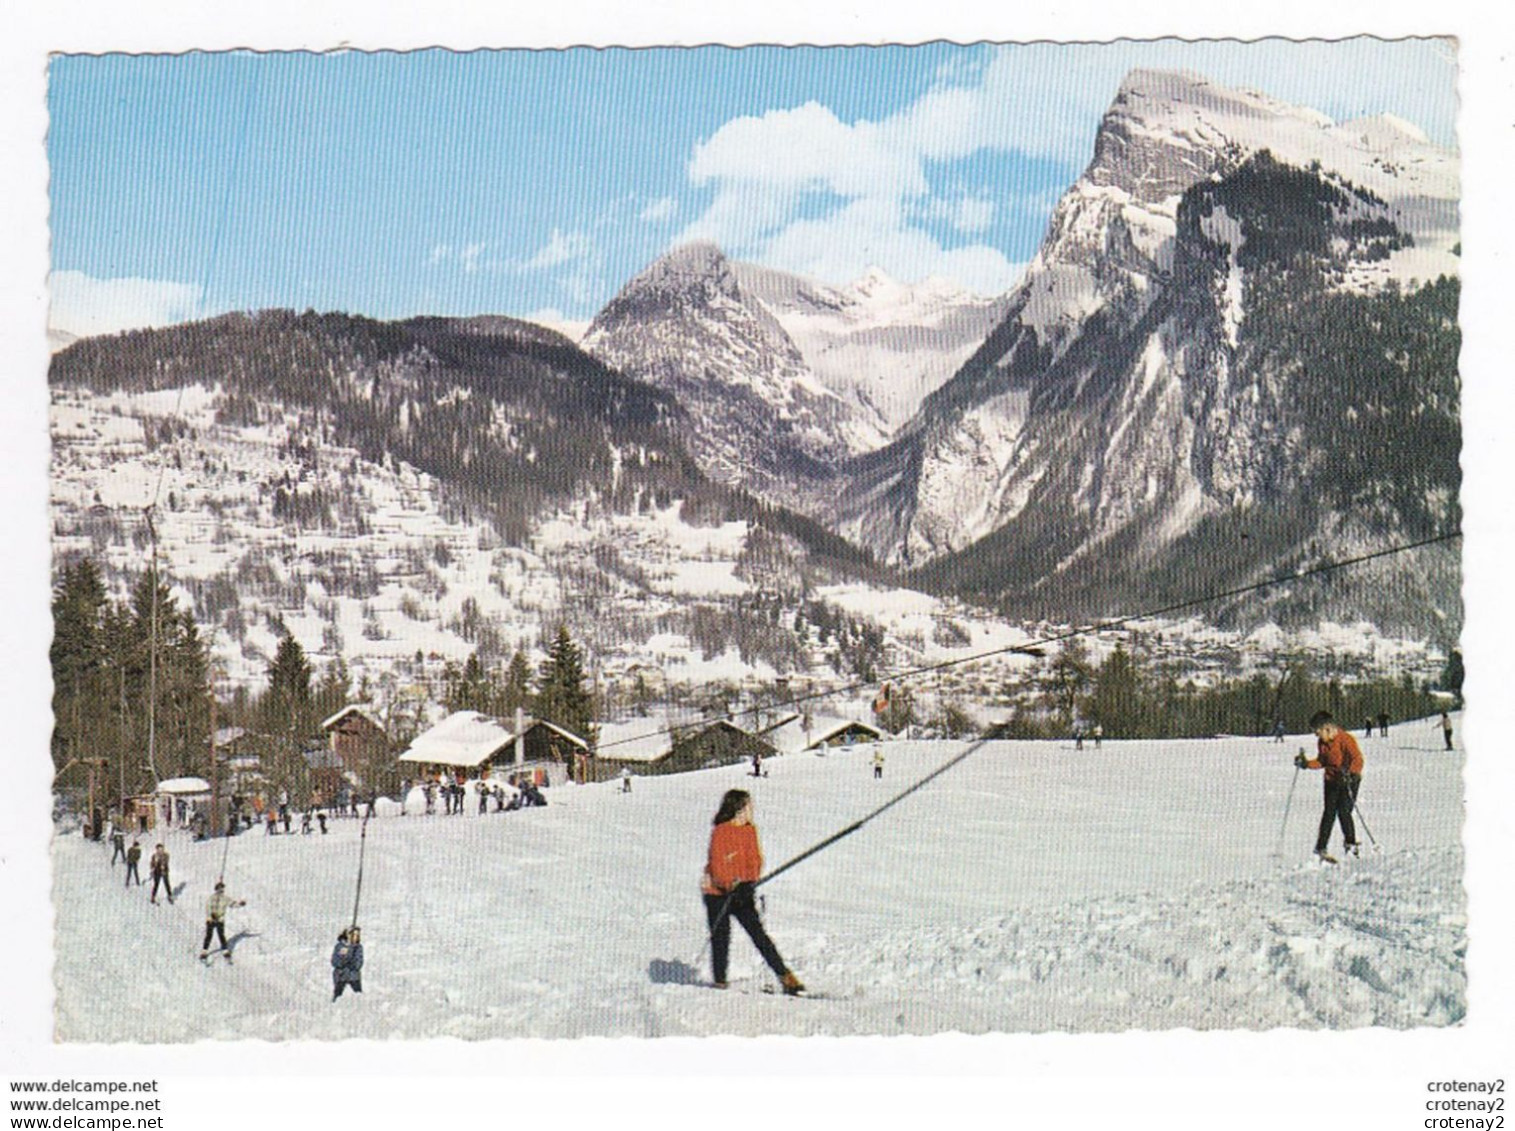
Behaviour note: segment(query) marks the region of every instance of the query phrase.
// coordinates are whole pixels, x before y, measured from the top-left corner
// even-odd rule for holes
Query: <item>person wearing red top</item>
[[[744,790],[729,790],[724,796],[713,821],[706,866],[701,883],[710,933],[713,981],[716,988],[726,988],[732,918],[741,924],[764,959],[781,981],[786,994],[801,994],[805,988],[785,964],[763,926],[755,903],[755,885],[762,875],[763,861],[756,829],[752,822],[753,809],[751,796]]]
[[[1310,726],[1317,737],[1317,758],[1306,759],[1302,751],[1295,759],[1299,768],[1324,770],[1324,807],[1315,850],[1316,855],[1331,861],[1327,849],[1333,826],[1340,822],[1346,852],[1354,855],[1359,851],[1353,815],[1364,766],[1362,753],[1352,734],[1338,726],[1329,712],[1319,711],[1310,719]]]

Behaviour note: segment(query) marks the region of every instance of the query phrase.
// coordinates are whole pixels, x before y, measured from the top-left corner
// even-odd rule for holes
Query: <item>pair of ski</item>
[[[1314,854],[1317,860],[1324,865],[1337,865],[1341,863],[1341,859],[1323,850]],[[1353,845],[1343,853],[1344,857],[1351,859],[1361,859],[1360,846]]]
[[[758,983],[754,982],[733,982],[722,988],[711,982],[701,982],[701,987],[709,989],[720,989],[724,992],[745,996],[754,996],[759,993],[765,995],[814,1000],[841,1000],[837,995],[808,988],[792,993],[785,993],[781,987],[769,982]]]
[[[212,954],[219,953],[223,956],[227,964],[233,964],[232,953],[229,948],[218,948],[215,950],[202,952],[198,957],[202,965],[206,966],[210,965],[209,959]]]

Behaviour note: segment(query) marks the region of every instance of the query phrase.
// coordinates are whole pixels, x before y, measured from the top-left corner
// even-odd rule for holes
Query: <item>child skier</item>
[[[1310,726],[1318,738],[1316,759],[1307,759],[1302,752],[1295,759],[1296,766],[1303,769],[1322,769],[1324,773],[1324,806],[1314,853],[1325,862],[1335,863],[1335,859],[1328,854],[1327,849],[1333,826],[1339,822],[1342,830],[1345,852],[1355,855],[1359,851],[1353,819],[1353,812],[1363,772],[1363,756],[1355,738],[1336,723],[1329,712],[1319,711],[1310,720]]]
[[[752,799],[745,790],[728,790],[714,818],[706,865],[701,884],[710,932],[713,982],[717,988],[726,988],[731,919],[735,918],[744,928],[763,958],[781,981],[785,994],[803,994],[805,987],[786,965],[763,927],[755,901],[755,884],[762,875],[763,861],[753,817]]]
[[[213,934],[219,939],[220,948],[227,960],[232,960],[224,929],[226,912],[231,908],[245,906],[245,900],[233,900],[226,894],[224,882],[218,881],[215,885],[214,892],[208,900],[206,926],[200,957],[204,961],[210,953],[210,944]]]
[[[341,932],[339,936],[331,958],[334,989],[332,1000],[336,1001],[349,984],[357,994],[362,992],[361,973],[363,962],[363,949],[361,943],[360,929],[355,926]]]

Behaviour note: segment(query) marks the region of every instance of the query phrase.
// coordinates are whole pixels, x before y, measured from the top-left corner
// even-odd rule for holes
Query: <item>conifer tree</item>
[[[507,717],[512,716],[518,708],[524,710],[531,708],[533,699],[530,664],[522,650],[518,647],[512,657],[505,674],[504,683],[500,694],[499,713]]]
[[[592,742],[594,710],[590,694],[585,685],[585,674],[582,652],[569,635],[566,625],[560,624],[555,638],[541,667],[534,709],[536,715]]]

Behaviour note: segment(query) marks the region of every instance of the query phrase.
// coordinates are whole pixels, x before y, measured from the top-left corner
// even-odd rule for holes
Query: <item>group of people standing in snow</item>
[[[547,802],[536,776],[528,772],[512,774],[506,782],[478,778],[470,783],[464,778],[446,773],[413,783],[408,778],[402,783],[401,796],[409,813],[412,795],[419,790],[421,811],[428,815],[436,814],[438,799],[442,802],[444,815],[461,815],[471,793],[475,801],[477,814],[483,815],[491,810],[495,812],[506,812],[528,807],[545,806]]]
[[[110,864],[113,869],[119,859],[126,866],[124,887],[141,886],[140,864],[143,851],[140,839],[134,837],[127,847],[125,830],[111,819],[106,826],[105,838],[112,848]],[[149,876],[151,880],[150,903],[157,905],[160,887],[171,905],[174,901],[174,892],[170,882],[169,855],[163,843],[157,843],[149,860]]]

